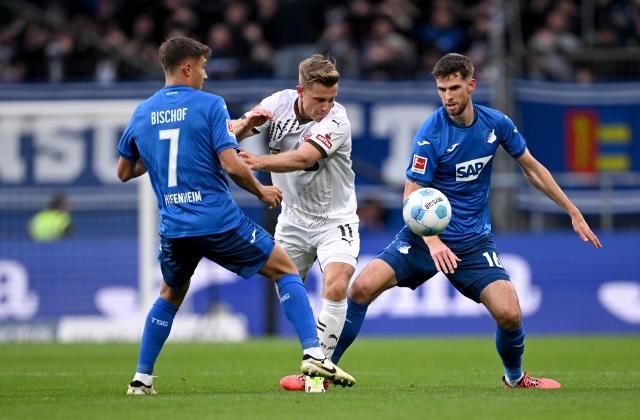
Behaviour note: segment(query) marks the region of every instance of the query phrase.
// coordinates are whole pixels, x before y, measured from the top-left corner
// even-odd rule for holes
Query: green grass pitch
[[[532,337],[527,338],[525,367],[533,376],[548,375],[563,383],[561,390],[504,390],[500,381],[501,366],[491,337],[473,338],[359,339],[344,356],[341,366],[356,377],[357,385],[348,389],[333,387],[324,395],[282,391],[277,385],[281,376],[296,372],[300,357],[298,345],[294,340],[258,340],[237,344],[200,343],[196,344],[167,343],[156,366],[158,396],[126,396],[126,386],[132,375],[137,357],[137,344],[0,344],[0,419],[130,418],[135,419],[233,419],[401,419],[410,418],[459,419],[640,419],[640,337]]]

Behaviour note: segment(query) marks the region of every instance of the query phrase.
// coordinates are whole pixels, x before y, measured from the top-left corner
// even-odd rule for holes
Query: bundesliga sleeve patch
[[[226,121],[227,131],[229,135],[235,137],[234,129],[233,124],[231,121],[232,120],[227,119]]]
[[[421,174],[425,174],[426,166],[426,164],[428,159],[419,155],[414,154],[413,159],[412,167],[411,168],[412,172],[415,172]]]

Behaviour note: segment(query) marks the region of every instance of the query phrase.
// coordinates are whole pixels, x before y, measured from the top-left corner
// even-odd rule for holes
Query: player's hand
[[[596,235],[594,234],[585,220],[582,214],[578,212],[576,215],[571,216],[572,225],[574,230],[579,236],[582,240],[586,242],[590,242],[597,249],[602,248],[602,244]]]
[[[241,149],[239,153],[239,155],[243,160],[246,165],[252,170],[260,170],[262,169],[260,157],[252,154],[243,149]]]
[[[435,264],[437,270],[447,274],[453,274],[457,266],[457,262],[461,260],[436,236],[432,236],[423,238],[430,252],[430,254]]]
[[[273,114],[269,111],[259,106],[256,106],[251,110],[244,114],[245,117],[248,121],[248,126],[252,128],[260,126],[264,124],[273,117]]]
[[[274,186],[262,186],[260,192],[259,199],[263,202],[268,205],[269,209],[275,208],[275,207],[279,206],[282,201],[283,197],[282,191],[278,188]]]

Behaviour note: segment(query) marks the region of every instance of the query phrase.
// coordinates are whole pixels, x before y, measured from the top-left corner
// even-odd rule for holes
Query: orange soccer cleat
[[[514,386],[510,386],[506,381],[504,375],[502,378],[505,388],[533,388],[554,389],[561,388],[561,384],[553,379],[545,378],[540,378],[530,377],[525,370],[523,376],[518,383]]]
[[[290,375],[283,377],[280,381],[280,385],[284,390],[291,391],[305,391],[305,374],[299,374],[297,375]],[[324,389],[326,390],[329,388],[330,382],[329,380],[325,379],[323,383]]]

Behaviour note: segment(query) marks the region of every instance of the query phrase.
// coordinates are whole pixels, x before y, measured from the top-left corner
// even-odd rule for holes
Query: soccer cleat
[[[307,354],[305,354],[302,359],[301,368],[302,373],[309,376],[320,376],[328,380],[334,384],[349,388],[355,384],[355,379],[349,374],[333,363],[327,358],[320,360],[313,357]]]
[[[297,375],[290,375],[283,377],[280,381],[280,385],[284,390],[291,391],[305,391],[305,382],[306,376],[303,374],[299,374]],[[326,378],[323,383],[324,388],[326,391],[329,387],[331,382]]]
[[[561,388],[561,384],[553,379],[544,378],[540,378],[530,377],[525,370],[523,376],[518,383],[514,386],[510,386],[506,381],[504,375],[502,378],[505,388],[535,388],[554,389]]]
[[[127,391],[127,395],[158,395],[154,388],[153,384],[148,386],[141,381],[135,380],[130,383]]]

